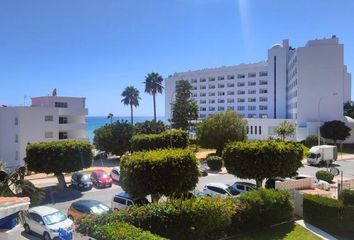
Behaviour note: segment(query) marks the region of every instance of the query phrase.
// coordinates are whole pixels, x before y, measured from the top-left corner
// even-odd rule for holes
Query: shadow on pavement
[[[67,188],[62,190],[58,189],[58,187],[54,186],[49,186],[51,187],[46,187],[42,188],[42,189],[45,194],[45,198],[39,203],[35,205],[39,205],[52,204],[58,203],[75,200],[76,199],[80,198],[83,194],[79,191],[70,187]]]

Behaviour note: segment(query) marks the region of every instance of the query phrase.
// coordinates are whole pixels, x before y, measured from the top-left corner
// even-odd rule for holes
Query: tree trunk
[[[131,103],[130,107],[131,105],[131,123],[133,126],[133,106]]]
[[[256,184],[258,188],[261,188],[262,187],[263,179],[256,179]]]
[[[160,197],[160,195],[158,194],[151,194],[151,198],[153,203],[157,203],[159,201]]]
[[[156,123],[156,103],[155,94],[153,94],[153,102],[154,116],[154,120]]]
[[[67,187],[64,175],[61,173],[56,173],[55,176],[57,177],[58,183],[58,187],[59,189],[63,189]]]

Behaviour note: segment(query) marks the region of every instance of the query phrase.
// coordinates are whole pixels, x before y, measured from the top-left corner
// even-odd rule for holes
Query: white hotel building
[[[336,36],[332,36],[332,38],[311,40],[303,47],[295,48],[291,47],[288,40],[283,40],[283,44],[275,44],[268,52],[268,60],[256,63],[205,69],[176,73],[165,79],[165,116],[171,119],[171,103],[175,97],[174,91],[178,80],[188,80],[193,87],[192,96],[197,102],[199,107],[199,118],[202,119],[217,112],[232,110],[244,116],[248,122],[248,139],[264,139],[274,135],[274,129],[285,119],[296,125],[296,132],[294,139],[301,141],[309,135],[316,135],[319,127],[324,121],[337,120],[345,121],[349,125],[353,124],[351,120],[343,117],[343,104],[351,99],[351,74],[347,72],[347,67],[344,63],[344,47]]]
[[[85,106],[85,98],[49,96],[37,97],[32,98],[32,105],[29,107],[13,106],[4,106],[0,107],[0,162],[3,162],[8,168],[12,168],[23,165],[26,152],[26,147],[28,143],[66,139],[86,139],[86,122],[85,117],[88,113],[88,110]]]

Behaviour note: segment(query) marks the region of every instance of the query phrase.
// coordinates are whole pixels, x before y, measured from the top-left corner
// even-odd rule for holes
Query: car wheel
[[[24,228],[25,232],[29,234],[30,232],[31,234],[31,231],[29,226],[26,222],[26,224],[24,224]]]
[[[68,214],[68,218],[73,221],[74,221],[74,220],[73,216],[69,215]]]
[[[43,235],[43,239],[46,240],[51,240],[51,238],[48,232],[44,232]]]

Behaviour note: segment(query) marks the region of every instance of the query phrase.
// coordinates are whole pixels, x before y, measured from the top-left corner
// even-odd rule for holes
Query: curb
[[[303,220],[299,220],[295,222],[297,223],[297,224],[303,227],[309,231],[322,239],[327,240],[336,240],[338,239],[320,229],[308,223],[307,223]]]

